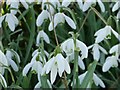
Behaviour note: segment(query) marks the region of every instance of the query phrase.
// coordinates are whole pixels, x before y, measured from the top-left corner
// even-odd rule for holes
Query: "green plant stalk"
[[[30,18],[29,22],[30,24],[29,23],[30,30],[28,27],[28,29],[30,32],[30,37],[28,43],[27,50],[26,48],[26,53],[24,61],[24,64],[22,65],[25,65],[28,59],[32,46],[34,41],[35,31],[35,15],[33,5],[30,9],[30,11],[29,11],[31,15]]]
[[[94,71],[95,71],[96,66],[98,62],[95,60],[94,60],[92,64],[89,66],[88,71],[86,75],[83,80],[82,84],[81,84],[80,88],[87,88],[88,83],[92,80]]]
[[[78,58],[79,52],[76,50],[75,49],[74,56],[74,65],[73,78],[73,88],[78,88],[78,84],[79,86],[78,81]]]

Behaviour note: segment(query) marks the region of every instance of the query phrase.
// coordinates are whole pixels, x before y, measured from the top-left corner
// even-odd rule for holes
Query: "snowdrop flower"
[[[99,5],[102,12],[105,12],[105,7],[101,0],[85,0],[85,2],[83,6],[83,12],[87,11],[90,7],[92,4],[96,4],[96,2],[98,2],[98,6]]]
[[[103,65],[102,70],[103,72],[107,72],[111,67],[118,67],[117,57],[115,56],[110,56],[108,57],[107,57],[104,64]]]
[[[111,54],[115,54],[112,56],[106,57],[108,58],[104,61],[106,62],[104,63],[102,68],[103,72],[107,72],[111,67],[118,67],[118,60],[120,63],[120,57],[119,59],[120,53],[120,49],[119,51],[120,47],[120,44],[118,44],[114,46],[110,49],[109,53]]]
[[[91,47],[92,49],[93,55],[94,60],[99,61],[100,57],[100,51],[101,51],[105,54],[107,54],[107,51],[102,47],[98,44],[96,44],[98,43],[94,44],[88,47],[89,50]],[[92,47],[93,47],[94,48],[92,48]]]
[[[94,73],[93,72],[93,76],[92,79],[93,77],[93,81],[97,87],[99,85],[103,88],[105,88],[105,86],[102,80]],[[88,71],[86,71],[86,72],[82,74],[78,77],[81,85],[81,83],[82,83]],[[88,88],[90,88],[90,81],[87,87]]]
[[[48,2],[51,3],[55,8],[59,8],[60,7],[60,3],[59,0],[42,0],[42,9],[43,11],[45,6],[48,11],[49,9],[49,12],[53,15],[55,12],[54,8],[50,5],[46,4],[44,4]]]
[[[49,31],[52,31],[53,29],[54,28],[59,24],[61,23],[65,23],[65,20],[67,22],[69,26],[73,29],[76,29],[76,26],[73,20],[69,17],[63,13],[56,13],[54,16],[54,27],[53,26],[53,22],[51,20],[51,23],[49,25]]]
[[[118,40],[120,40],[120,35],[114,30],[113,30],[111,26],[105,26],[104,28],[100,29],[96,32],[94,36],[96,36],[95,41],[95,43],[99,43],[103,41],[105,39],[112,39],[110,38],[111,36],[111,31],[113,33]]]
[[[51,83],[53,84],[56,78],[57,74],[57,71],[58,73],[61,78],[64,71],[66,71],[69,75],[71,71],[70,68],[70,67],[67,61],[62,55],[63,54],[57,54],[57,55],[51,58],[44,66],[42,73],[43,76],[44,73],[48,74],[51,70],[50,77]]]
[[[120,1],[118,0],[115,4],[112,9],[112,12],[114,12],[120,8]],[[117,18],[120,19],[120,9],[117,14]]]
[[[44,20],[49,18],[50,16],[49,12],[47,10],[43,10],[38,16],[36,21],[36,25],[39,26],[41,26],[43,24]]]
[[[74,51],[75,49],[74,40],[70,38],[70,39],[67,40],[62,43],[61,46],[62,52],[63,50],[66,54],[67,55],[66,60],[69,62],[73,60],[74,60]],[[76,47],[80,52],[81,50],[81,56],[78,56],[78,63],[79,67],[83,70],[85,69],[85,65],[84,64],[83,59],[88,57],[88,50],[86,45],[82,42],[78,40],[76,40]]]
[[[50,42],[48,35],[42,30],[40,31],[39,32],[36,39],[36,46],[39,46],[40,44],[40,40],[42,37],[44,41],[45,39],[45,42],[49,44]]]
[[[68,39],[61,44],[61,48],[66,54],[68,56],[72,54],[74,52],[75,48],[74,40],[71,38],[69,39]],[[76,40],[76,47],[80,52],[81,50],[81,58],[83,59],[88,57],[88,50],[86,45],[82,42],[77,39]]]
[[[71,2],[77,2],[79,6],[80,9],[84,8],[83,7],[83,1],[81,0],[63,0],[62,2],[62,6],[67,7],[69,6]]]
[[[23,76],[27,76],[26,75],[30,69],[31,68],[32,68],[31,72],[32,71],[34,70],[37,74],[41,74],[43,66],[44,65],[40,62],[43,60],[40,53],[42,52],[37,52],[33,57],[30,63],[29,63],[24,67],[23,72],[22,71]]]
[[[4,71],[5,67],[3,66],[8,66],[8,62],[6,57],[2,51],[0,49],[0,73],[3,74],[4,74]]]
[[[17,51],[16,53],[13,49],[11,50],[7,50],[6,52],[6,56],[8,61],[8,65],[10,65],[13,69],[13,70],[17,72],[19,70],[17,65],[13,59],[15,57],[18,63],[20,63],[20,58],[18,54],[17,55]]]
[[[9,27],[11,31],[14,31],[15,30],[15,26],[18,25],[19,22],[15,15],[10,13],[8,13],[0,17],[0,28],[2,25],[2,23],[5,18],[5,22],[7,22]]]
[[[1,73],[0,74],[0,81],[1,85],[5,88],[7,88],[7,83],[5,79]]]
[[[25,1],[27,0],[7,0],[6,3],[8,6],[9,4],[11,9],[12,8],[18,9],[21,2],[21,4],[26,8],[24,9],[28,9],[29,5],[28,5],[27,1],[31,1],[29,0]],[[17,10],[11,10],[12,15],[13,14],[16,14],[17,12]]]

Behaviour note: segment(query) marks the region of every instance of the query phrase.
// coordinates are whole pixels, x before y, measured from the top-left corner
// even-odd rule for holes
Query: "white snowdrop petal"
[[[62,23],[66,22],[65,21],[64,17],[62,13],[57,13],[56,15],[55,13],[54,20],[54,29],[58,24]],[[51,31],[51,30],[50,29],[50,31]]]
[[[24,77],[25,75],[26,77],[26,75],[31,67],[32,67],[33,63],[28,63],[24,68],[22,73]]]
[[[4,16],[0,16],[0,27],[2,27],[2,23],[5,17],[5,14]]]
[[[83,12],[87,11],[92,4],[93,4],[92,0],[86,0],[83,6]]]
[[[47,75],[50,71],[52,67],[52,66],[55,62],[55,58],[54,57],[52,58],[46,63],[47,67],[46,66],[47,71],[46,69],[46,73]]]
[[[57,54],[57,56],[55,58],[57,62],[59,75],[61,78],[63,71],[64,73],[65,65],[64,60],[65,60],[63,56],[61,54]]]
[[[117,14],[117,19],[120,19],[120,9],[119,12]],[[119,39],[120,41],[120,36]]]
[[[106,50],[102,47],[99,45],[99,49],[105,54],[108,54]]]
[[[110,56],[112,57],[108,57],[103,65],[102,70],[103,72],[107,72],[112,66],[117,67],[118,65],[117,58],[114,56]]]
[[[67,7],[70,5],[71,1],[72,0],[67,1],[69,0],[63,0],[62,2],[62,6]]]
[[[115,52],[119,52],[118,51],[120,47],[120,44],[116,44],[118,45],[114,45],[110,50],[109,53],[111,54]]]
[[[93,44],[89,46],[88,45],[88,49],[90,49],[95,45]]]
[[[49,44],[50,42],[48,35],[43,31],[41,31],[41,35],[44,39],[46,42],[47,43]]]
[[[85,66],[83,61],[82,60],[80,56],[78,56],[78,63],[79,67],[83,70],[85,70]]]
[[[7,83],[4,77],[0,74],[0,81],[4,88],[7,88]]]
[[[101,0],[97,0],[102,12],[105,12],[105,7]]]
[[[54,66],[52,67],[50,76],[51,84],[53,84],[56,78],[57,74],[57,66],[56,65],[52,65]]]
[[[53,22],[50,22],[49,27],[48,26],[49,31],[52,31],[54,29],[53,24]]]
[[[36,88],[40,88],[41,86],[41,82],[40,81],[35,85],[34,89],[36,90]]]
[[[6,66],[8,66],[8,62],[6,57],[2,51],[0,49],[0,63],[1,63]]]
[[[29,7],[26,1],[24,0],[20,0],[20,1],[25,8],[25,9],[29,9],[27,8]]]
[[[36,22],[37,27],[38,26],[41,26],[44,21],[44,20],[49,18],[49,12],[47,10],[43,10],[38,16]]]
[[[98,61],[100,57],[100,52],[97,44],[95,44],[92,50],[93,52],[93,56],[94,60],[97,60]]]
[[[69,17],[64,14],[63,14],[65,18],[66,21],[71,28],[76,29],[76,26],[74,21]]]
[[[71,72],[70,66],[67,60],[64,61],[65,65],[65,70],[69,75]]]
[[[78,4],[80,9],[82,10],[83,6],[83,1],[81,0],[76,0]]]
[[[9,63],[13,69],[13,70],[17,72],[18,71],[18,67],[16,63],[11,59],[9,59]]]
[[[116,31],[111,28],[112,33],[114,34],[116,38],[120,41],[120,36]]]
[[[83,59],[88,57],[88,49],[86,45],[82,42],[78,40],[76,40],[76,45],[80,50],[82,55],[81,58]]]
[[[93,79],[96,86],[100,85],[102,88],[105,88],[105,86],[102,80],[94,73],[93,74]]]
[[[120,5],[119,7],[120,3],[120,1],[117,1],[114,6],[113,5],[112,12],[113,12],[119,9]]]
[[[78,76],[80,83],[80,85],[83,81],[85,76],[86,76],[87,72],[86,70],[86,72]]]

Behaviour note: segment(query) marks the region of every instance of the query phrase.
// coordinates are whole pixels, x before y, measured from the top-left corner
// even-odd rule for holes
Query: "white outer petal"
[[[102,12],[105,12],[105,7],[101,0],[97,0]]]
[[[93,4],[92,0],[86,0],[83,6],[83,12],[87,11],[92,4]]]
[[[108,54],[106,50],[102,47],[99,45],[98,44],[99,49],[105,54]]]
[[[2,27],[2,23],[5,17],[5,16],[6,15],[0,17],[0,27]]]
[[[40,81],[35,85],[34,89],[36,90],[36,88],[40,88],[41,86],[41,82]]]
[[[26,1],[24,0],[20,0],[20,1],[25,8],[25,9],[29,9],[27,8],[29,7]]]
[[[93,79],[96,86],[100,85],[102,88],[105,88],[105,86],[102,80],[94,73],[93,74]]]
[[[18,71],[18,67],[16,63],[11,59],[9,59],[9,63],[13,69],[13,70],[17,72]]]
[[[119,52],[118,51],[120,48],[120,44],[116,44],[118,45],[114,45],[110,50],[109,53],[111,54],[115,52]]]
[[[99,49],[98,44],[94,44],[94,46],[92,50],[93,52],[93,56],[94,60],[97,60],[98,61],[100,57],[100,53]]]
[[[69,17],[63,13],[63,17],[64,16],[66,21],[71,28],[76,29],[76,26],[74,21]]]
[[[56,78],[57,74],[57,66],[55,65],[54,64],[51,70],[50,76],[51,84],[53,84]]]
[[[26,77],[26,73],[27,74],[29,70],[32,66],[34,63],[28,63],[24,68],[22,73],[24,77],[25,75]]]
[[[83,1],[81,0],[76,0],[78,4],[80,9],[82,10],[83,8]]]
[[[88,57],[88,49],[86,45],[82,42],[77,39],[76,42],[76,48],[77,46],[80,50],[82,55],[81,58],[83,59]]]
[[[120,41],[120,36],[116,31],[112,29],[112,26],[111,29],[112,32],[119,41]]]
[[[80,56],[78,56],[78,63],[79,67],[83,70],[85,70],[85,66],[83,61],[82,60]]]
[[[117,13],[117,19],[120,19],[120,9],[119,12]],[[119,37],[120,38],[120,37]],[[119,39],[120,40],[120,39]]]
[[[83,81],[85,76],[86,76],[87,72],[86,70],[86,72],[78,76],[80,83],[80,85]]]
[[[112,57],[107,57],[107,58],[104,64],[103,65],[102,70],[103,72],[107,72],[110,68],[114,66],[115,67],[119,66],[118,65],[117,58],[114,56],[110,56]]]
[[[67,7],[69,6],[72,0],[63,0],[62,2],[62,6]]]
[[[0,81],[4,88],[7,88],[7,83],[4,77],[0,74]]]
[[[67,60],[64,61],[65,65],[65,70],[69,75],[71,72],[71,70],[69,64]]]
[[[44,20],[49,18],[49,12],[47,10],[43,10],[38,16],[36,22],[37,27],[38,26],[41,26],[44,21]]]
[[[113,12],[119,9],[120,5],[119,7],[120,3],[120,1],[117,1],[114,6],[113,5],[112,12]]]
[[[6,66],[8,66],[8,62],[6,57],[2,51],[0,49],[0,63],[1,63]]]
[[[65,65],[64,60],[66,59],[61,55],[63,54],[57,54],[55,58],[55,59],[57,62],[59,75],[61,78],[63,71],[64,73]]]

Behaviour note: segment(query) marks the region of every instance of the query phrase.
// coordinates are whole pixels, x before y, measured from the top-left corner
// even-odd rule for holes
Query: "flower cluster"
[[[15,86],[16,87],[29,88],[27,87],[42,88],[67,88],[72,86],[74,88],[92,88],[94,84],[96,87],[100,86],[105,89],[107,81],[101,77],[102,73],[107,72],[111,74],[111,68],[115,67],[119,69],[120,57],[120,27],[119,23],[120,15],[120,1],[115,2],[117,3],[112,2],[108,5],[110,9],[109,12],[106,6],[102,0],[6,0],[6,2],[0,3],[2,7],[1,6],[0,27],[0,82],[2,86],[6,88]],[[35,79],[33,83],[36,86],[32,86],[26,85],[33,79]],[[115,12],[118,10],[117,16],[114,16]],[[110,15],[110,10],[112,10],[113,15]],[[10,86],[11,81],[9,82],[11,76],[12,84]],[[100,70],[95,67],[100,66]],[[6,76],[9,72],[10,76]],[[111,4],[113,7],[111,9]],[[72,35],[71,37],[68,35]]]

